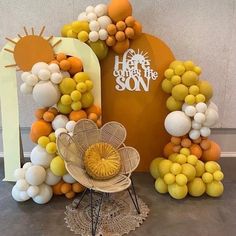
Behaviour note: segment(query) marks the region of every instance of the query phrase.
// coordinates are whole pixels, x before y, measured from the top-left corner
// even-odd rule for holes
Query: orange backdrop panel
[[[140,152],[141,160],[137,171],[148,171],[150,162],[154,158],[162,155],[163,148],[170,138],[164,128],[164,121],[168,111],[165,104],[168,96],[161,90],[161,83],[164,78],[164,72],[168,66],[174,59],[173,53],[164,42],[157,38],[147,34],[142,34],[139,38],[133,41],[130,46],[136,53],[143,51],[147,60],[149,60],[151,69],[158,72],[158,76],[156,80],[150,80],[150,84],[149,91],[144,91],[142,88],[141,91],[128,91],[130,90],[119,91],[115,89],[116,84],[116,78],[113,74],[116,54],[111,50],[106,58],[101,62],[102,74],[102,105],[103,123],[110,121],[117,121],[123,124],[127,130],[127,134],[126,145],[135,147]],[[119,61],[123,61],[123,55],[120,55]],[[138,68],[142,71],[141,64]],[[130,87],[134,87],[132,83]]]

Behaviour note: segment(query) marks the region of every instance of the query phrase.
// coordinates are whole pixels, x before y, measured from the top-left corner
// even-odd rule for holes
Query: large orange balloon
[[[139,151],[141,158],[140,164],[137,171],[148,171],[150,163],[156,156],[162,156],[164,145],[169,142],[170,138],[164,127],[164,120],[168,113],[165,103],[168,95],[163,92],[161,87],[161,83],[164,78],[164,72],[168,67],[170,63],[175,59],[171,51],[165,43],[156,37],[143,33],[135,40],[132,39],[128,53],[118,56],[110,49],[107,57],[101,61],[102,75],[102,109],[103,107],[102,117],[103,123],[111,121],[117,121],[123,124],[127,130],[127,135],[126,144],[134,147]],[[145,91],[140,82],[147,84],[148,80],[144,75],[144,68],[148,68],[158,73],[157,79],[150,79],[148,91]],[[118,75],[114,75],[115,60],[119,63],[117,73],[123,73],[127,65],[130,69],[128,74]],[[122,90],[117,90],[118,83],[117,81],[118,77],[128,86]],[[143,78],[137,78],[137,69],[141,72]],[[135,84],[139,84],[140,90],[134,88]],[[136,70],[131,70],[136,66]],[[121,66],[124,61],[126,62]]]
[[[163,153],[164,157],[168,158],[170,155],[174,153],[174,149],[173,151],[174,145],[170,142],[168,143],[164,146]]]
[[[191,154],[197,156],[198,159],[200,159],[202,155],[202,151],[201,147],[197,144],[193,144],[190,146],[190,150]]]
[[[33,123],[31,127],[30,136],[31,140],[36,143],[37,143],[37,142],[39,138],[39,137],[43,136],[47,136],[51,133],[53,129],[52,128],[51,123],[49,123],[47,122],[42,119],[41,119],[39,120],[38,120],[34,122]]]
[[[201,160],[205,162],[210,161],[218,161],[220,157],[221,151],[221,149],[219,145],[213,141],[211,139],[210,143],[211,142],[210,148],[204,151],[203,152],[201,159]]]

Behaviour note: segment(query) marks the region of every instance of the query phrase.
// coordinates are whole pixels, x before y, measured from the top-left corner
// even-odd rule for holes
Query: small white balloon
[[[65,115],[57,115],[52,122],[52,126],[54,130],[56,130],[60,128],[65,128],[67,123],[69,120]]]
[[[90,5],[91,6],[87,6],[85,12],[86,10],[87,15],[89,13],[93,13],[94,11],[94,7]]]
[[[51,186],[50,186],[46,184],[43,184],[39,186],[39,192],[37,196],[36,194],[36,196],[32,198],[34,202],[38,203],[39,204],[44,204],[48,202],[49,202],[53,195],[53,192]]]
[[[21,80],[24,82],[26,82],[28,76],[32,75],[31,74],[30,72],[23,72],[21,75]]]
[[[187,106],[185,109],[185,114],[190,117],[192,117],[196,114],[196,110],[194,106]]]
[[[57,72],[53,72],[51,75],[51,79],[50,77],[51,82],[55,83],[53,84],[57,84],[61,83],[61,82],[63,78],[62,74]]]
[[[182,106],[182,111],[185,112],[186,107],[189,106],[187,103],[184,103]]]
[[[67,130],[64,128],[60,128],[56,130],[55,133],[56,138],[62,133],[67,133]]]
[[[192,128],[197,130],[201,129],[202,126],[203,125],[199,123],[194,120],[192,122]]]
[[[107,30],[103,29],[102,29],[100,30],[99,31],[99,39],[102,40],[106,40],[108,36],[108,34]]]
[[[103,4],[98,4],[94,9],[95,14],[99,17],[107,14],[107,5]]]
[[[28,85],[29,84],[23,83],[22,83],[20,87],[20,91],[24,94],[31,94],[33,90],[33,87]]]
[[[45,181],[46,177],[46,173],[45,169],[41,166],[33,166],[29,168],[28,168],[26,172],[25,177],[26,181],[31,185],[39,185],[43,183]]]
[[[16,180],[23,179],[25,178],[25,172],[26,170],[22,168],[17,168],[14,172],[14,176]]]
[[[30,186],[27,191],[27,194],[32,198],[36,196],[37,194],[38,196],[39,191],[39,187],[37,186]]]
[[[39,79],[45,81],[49,80],[51,76],[51,74],[49,70],[47,69],[41,69],[40,71],[39,69],[38,75]]]
[[[59,176],[54,175],[50,169],[49,167],[46,171],[46,176],[45,183],[49,185],[54,185],[58,183],[61,179],[61,177]]]
[[[74,128],[76,124],[76,122],[74,121],[71,121],[67,122],[66,126],[66,130],[69,132],[73,132]]]
[[[204,113],[205,113],[207,109],[207,105],[205,103],[201,102],[197,104],[196,103],[196,108],[197,112]]]
[[[99,22],[101,30],[102,29],[107,29],[107,26],[112,23],[111,19],[107,16],[101,16],[103,17],[99,17],[97,21]]]
[[[206,118],[203,124],[204,124],[204,126],[208,127],[212,127],[217,124],[218,120],[219,120],[219,116],[217,111],[216,110],[212,108],[208,108],[205,114]]]
[[[91,42],[95,42],[98,41],[99,37],[99,36],[98,32],[94,31],[91,31],[89,34],[89,39]]]
[[[199,138],[200,136],[200,131],[198,130],[191,130],[189,133],[189,137],[193,140],[195,140]]]
[[[210,128],[206,127],[202,127],[200,130],[200,132],[201,136],[206,137],[208,137],[211,133],[211,132]]]
[[[27,169],[33,165],[31,162],[27,162],[23,165],[23,169],[27,170]]]
[[[65,182],[68,183],[72,184],[76,182],[76,180],[68,173],[66,174],[62,177]]]
[[[31,71],[33,74],[37,76],[40,70],[43,69],[48,69],[48,64],[44,62],[39,62],[35,64],[34,64]]]
[[[205,116],[203,113],[199,113],[199,112],[194,115],[194,120],[197,122],[202,124],[205,120],[206,117]]]
[[[49,69],[51,73],[60,72],[60,70],[59,66],[55,63],[51,63],[48,67],[48,69]]]
[[[87,18],[89,22],[96,20],[97,20],[97,17],[95,13],[91,12],[87,14]]]
[[[216,104],[214,102],[210,102],[208,106],[208,108],[212,108],[213,109],[217,112],[218,112],[218,108]]]
[[[98,32],[100,28],[100,27],[99,23],[95,20],[93,22],[92,20],[89,24],[90,31],[94,31]]]
[[[87,14],[86,12],[81,12],[83,13],[80,13],[77,19],[79,21],[88,21]]]
[[[24,201],[20,196],[20,192],[16,187],[16,185],[14,185],[12,189],[12,192],[11,193],[14,200],[19,202],[23,202]]]
[[[26,84],[33,87],[34,86],[38,83],[38,77],[35,75],[32,74],[27,77],[25,83],[26,81]]]
[[[69,72],[65,71],[63,71],[61,72],[62,78],[70,78],[70,76]]]
[[[28,191],[20,191],[19,194],[20,198],[24,201],[28,201],[26,200],[30,199],[30,197],[27,192]]]
[[[27,190],[29,186],[28,182],[24,179],[19,179],[21,180],[17,180],[16,184],[16,188],[20,191],[26,191]]]

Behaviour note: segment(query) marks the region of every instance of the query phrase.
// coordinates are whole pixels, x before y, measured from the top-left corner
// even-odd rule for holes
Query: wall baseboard
[[[233,158],[231,157],[236,158],[236,152],[221,152],[221,157],[224,158]],[[24,152],[24,157],[26,158],[30,158],[30,153],[32,152]],[[0,152],[0,158],[3,158],[4,155],[3,152]]]

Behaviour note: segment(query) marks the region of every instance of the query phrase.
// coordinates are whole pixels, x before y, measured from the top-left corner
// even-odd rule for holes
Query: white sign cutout
[[[123,55],[121,62],[119,56],[115,56],[115,59],[113,75],[116,77],[116,87],[115,85],[116,90],[121,91],[127,90],[132,91],[140,91],[145,90],[143,91],[148,92],[150,87],[150,80],[156,80],[158,77],[158,72],[152,69],[151,70],[150,63],[151,65],[149,58],[148,60],[147,51],[145,54],[142,50],[141,53],[138,48],[137,54],[133,49],[128,49]]]

